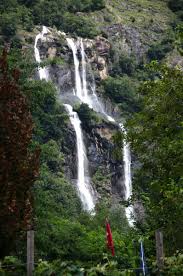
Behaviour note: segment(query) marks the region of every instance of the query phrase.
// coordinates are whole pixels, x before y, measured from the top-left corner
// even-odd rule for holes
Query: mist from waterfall
[[[95,92],[95,87],[93,84],[90,94],[87,86],[87,80],[86,67],[87,63],[86,60],[86,56],[83,41],[80,37],[77,41],[71,38],[66,38],[68,45],[72,50],[75,68],[76,95],[81,101],[88,104],[94,111],[102,113],[108,120],[108,121],[116,123],[115,119],[106,113],[102,104],[99,100]],[[125,194],[125,200],[128,201],[132,194],[132,188],[131,165],[131,157],[129,144],[124,140],[123,151],[124,174]],[[124,209],[130,226],[133,226],[133,220],[131,217],[133,213],[133,207],[128,207]],[[126,130],[121,122],[118,127],[126,134]],[[79,50],[81,54],[81,67],[80,62],[78,56]]]

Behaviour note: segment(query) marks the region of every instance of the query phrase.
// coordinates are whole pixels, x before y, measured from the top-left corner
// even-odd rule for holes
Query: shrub
[[[133,75],[137,66],[136,62],[135,57],[129,56],[127,56],[123,54],[124,55],[120,55],[118,60],[116,63],[114,59],[111,75],[114,76],[118,75],[122,75],[126,74],[130,76]]]
[[[84,37],[92,38],[98,35],[99,33],[94,24],[92,21],[83,16],[79,16],[70,14],[71,13],[66,13],[64,16],[64,21],[63,26],[62,26],[65,32],[70,32],[75,34],[76,35]]]
[[[97,123],[99,123],[100,119],[99,118],[93,110],[89,108],[90,107],[86,104],[82,103],[79,107],[75,107],[76,112],[77,112],[79,117],[82,122],[83,127],[87,127],[86,128]]]
[[[80,0],[74,1],[76,0],[70,0],[69,9],[69,11],[73,12],[84,11],[90,11],[99,10],[105,7],[105,1],[103,0]]]
[[[137,110],[136,94],[135,93],[136,89],[136,85],[135,84],[129,77],[125,76],[124,77],[120,77],[114,78],[111,77],[104,81],[103,82],[104,91],[105,95],[109,97],[113,102],[120,104],[120,108],[124,111],[129,112],[133,112]]]
[[[167,53],[171,51],[173,48],[172,42],[171,39],[169,40],[163,40],[160,44],[156,44],[151,46],[147,53],[148,58],[151,60],[161,60],[165,57]]]
[[[17,28],[17,22],[18,24],[17,16],[13,13],[3,13],[2,15],[1,13],[0,20],[1,31],[4,36],[10,37],[15,35]]]
[[[170,9],[177,14],[178,17],[182,20],[183,20],[183,0],[175,0],[177,1],[173,0],[169,0],[168,4]]]
[[[183,0],[175,0],[177,1],[173,0],[169,0],[168,4],[171,10],[175,12],[181,10],[183,10]]]

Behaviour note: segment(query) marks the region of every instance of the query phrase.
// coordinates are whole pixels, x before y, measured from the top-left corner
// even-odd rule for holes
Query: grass
[[[170,23],[176,19],[175,14],[170,11],[165,1],[153,0],[155,1],[145,0],[106,0],[106,8],[100,11],[96,11],[89,14],[89,18],[90,17],[97,22],[98,26],[102,29],[114,24],[120,24],[138,29],[138,30],[142,35],[142,40],[147,38],[147,36],[150,36],[150,44],[155,40],[161,39],[162,33],[170,28]]]

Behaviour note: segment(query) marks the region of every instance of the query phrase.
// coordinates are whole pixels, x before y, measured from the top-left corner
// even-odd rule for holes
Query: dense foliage
[[[102,83],[104,96],[105,96],[109,97],[112,101],[112,102],[116,103],[121,110],[123,115],[129,114],[134,112],[138,110],[137,97],[137,91],[138,81],[136,82],[131,78],[126,75],[122,76],[124,77],[110,77],[103,81]]]
[[[138,193],[146,208],[146,220],[149,230],[153,232],[153,229],[162,228],[165,236],[166,251],[169,255],[177,249],[181,249],[183,245],[181,230],[183,226],[182,221],[183,207],[182,203],[183,199],[182,194],[182,167],[183,157],[182,144],[183,134],[182,130],[183,114],[182,110],[183,90],[183,80],[181,71],[163,66],[158,67],[155,63],[152,69],[159,74],[159,78],[153,81],[148,81],[141,87],[140,91],[143,95],[141,103],[141,112],[137,113],[127,126],[130,128],[129,136],[133,149],[137,156],[141,164],[135,175],[134,184]]]
[[[169,0],[168,3],[168,4],[170,8],[171,9],[175,12],[176,12],[178,16],[179,16],[182,21],[183,19],[183,1],[181,0],[175,0],[177,1],[173,0]]]
[[[150,47],[147,53],[147,57],[148,57],[150,61],[153,60],[159,60],[159,61],[163,59],[167,54],[168,53],[172,51],[173,49],[173,47],[172,42],[173,42],[171,38],[168,38],[163,40],[162,39],[161,43],[155,44]]]
[[[70,184],[66,178],[63,170],[66,156],[70,151],[70,145],[66,143],[69,132],[67,126],[68,122],[68,118],[62,106],[58,101],[56,91],[52,84],[48,82],[35,80],[28,78],[34,71],[34,67],[29,56],[24,55],[19,51],[12,49],[9,54],[9,67],[12,68],[13,64],[22,69],[23,73],[19,80],[19,84],[27,97],[35,126],[34,128],[32,149],[39,145],[41,150],[40,161],[40,175],[34,186],[34,225],[36,232],[35,236],[36,254],[36,262],[40,258],[52,261],[58,259],[66,260],[69,264],[62,267],[58,266],[59,261],[53,267],[54,270],[59,269],[69,270],[75,264],[74,270],[84,266],[86,270],[96,271],[104,270],[102,262],[106,263],[105,266],[106,271],[112,269],[115,271],[120,268],[124,269],[139,265],[139,259],[133,243],[134,233],[129,228],[125,217],[123,208],[119,205],[112,208],[108,205],[97,205],[97,215],[92,216],[82,211],[81,204],[78,198],[75,188]],[[110,259],[110,252],[107,252],[105,232],[105,219],[107,216],[110,220],[112,227],[116,253],[115,259],[117,262],[111,269],[107,259],[103,262],[104,252]],[[81,105],[78,111],[81,117],[85,115],[89,120],[98,120],[94,112],[89,109],[86,105]],[[25,237],[22,235],[22,242],[19,238],[16,249],[16,253],[23,261],[25,258]],[[17,269],[23,267],[20,262],[10,257],[3,260],[6,267],[8,260],[12,263],[12,267],[15,265]],[[96,268],[97,264],[101,262],[101,267]],[[44,275],[45,272],[43,272],[37,275]],[[45,271],[44,263],[42,269]],[[42,268],[38,267],[38,271]],[[17,241],[14,236],[14,241]]]
[[[182,254],[176,250],[181,250],[183,245],[182,232],[182,176],[181,165],[183,160],[182,141],[182,90],[183,84],[181,71],[163,66],[154,65],[152,70],[148,71],[144,66],[143,62],[130,55],[123,53],[114,53],[115,49],[111,49],[109,60],[109,71],[110,77],[100,83],[97,88],[102,95],[111,101],[115,108],[120,111],[122,117],[135,116],[128,122],[129,138],[134,154],[139,161],[134,176],[134,194],[131,200],[136,199],[144,204],[146,216],[144,224],[137,222],[133,230],[129,226],[125,216],[124,207],[120,204],[110,205],[109,194],[104,192],[106,184],[112,175],[104,174],[102,168],[98,168],[93,177],[92,181],[104,199],[96,207],[95,217],[83,211],[74,185],[70,183],[67,177],[68,169],[68,159],[74,150],[75,136],[73,131],[70,127],[68,116],[58,98],[56,90],[51,82],[41,81],[34,78],[36,65],[32,60],[32,52],[26,49],[20,51],[21,46],[18,34],[19,30],[33,31],[35,24],[45,24],[77,35],[91,38],[99,34],[97,23],[87,18],[87,13],[105,8],[105,0],[60,0],[56,1],[40,0],[1,0],[0,5],[0,23],[1,39],[12,42],[8,58],[8,63],[10,72],[16,67],[20,70],[16,71],[13,78],[10,73],[6,81],[6,89],[3,90],[2,81],[0,88],[0,129],[8,111],[6,100],[16,102],[15,110],[21,107],[22,101],[26,103],[20,117],[14,116],[12,121],[16,128],[12,127],[10,133],[11,143],[16,149],[15,153],[20,162],[13,162],[11,173],[18,189],[11,198],[10,204],[4,204],[7,198],[4,194],[4,189],[0,191],[3,206],[0,211],[3,215],[0,239],[1,255],[14,254],[20,258],[9,256],[4,259],[0,268],[0,275],[25,275],[26,244],[24,231],[21,237],[16,238],[15,230],[24,230],[21,223],[27,225],[32,210],[30,205],[31,197],[29,190],[35,177],[34,165],[37,169],[38,158],[34,163],[34,155],[30,153],[37,147],[41,148],[40,161],[40,175],[33,188],[34,198],[34,216],[36,264],[35,275],[99,275],[135,275],[140,265],[139,250],[139,241],[143,238],[148,265],[152,275],[156,275],[154,229],[162,228],[165,239],[165,252],[169,257],[165,259],[165,269],[162,275],[183,275]],[[162,60],[173,50],[174,42],[171,37],[166,37],[162,41],[150,46],[145,58]],[[102,121],[85,103],[75,107],[84,128],[88,128]],[[107,216],[111,225],[115,247],[116,256],[112,258],[106,246],[105,220]],[[32,129],[32,121],[34,126],[32,143],[28,149],[22,146],[20,137],[26,127]],[[117,132],[113,137],[116,147],[114,153],[121,161],[124,134]],[[169,7],[182,18],[182,0],[177,1],[169,0]],[[31,177],[22,181],[17,174],[22,161],[25,170],[31,172]],[[182,54],[182,24],[177,29],[177,48]],[[18,207],[22,209],[21,214],[12,215],[16,210],[15,194],[20,200]],[[7,92],[16,93],[18,98],[7,98]],[[14,223],[16,217],[22,222],[9,225],[9,221]],[[9,208],[5,218],[4,206]],[[138,87],[141,81],[145,82],[138,91]],[[11,239],[7,239],[8,230],[11,235]],[[16,248],[10,250],[10,246],[15,244]],[[24,142],[30,142],[30,135]],[[8,155],[11,148],[8,143]],[[5,237],[4,228],[8,229]],[[19,79],[17,73],[21,72]],[[52,65],[56,62],[53,58]],[[2,131],[0,137],[4,137]],[[12,154],[8,158],[12,160]]]
[[[40,24],[52,27],[55,26],[59,29],[76,34],[77,35],[91,37],[95,36],[99,33],[93,22],[88,19],[83,15],[77,13],[80,12],[88,12],[104,8],[105,4],[103,0],[82,0],[76,1],[70,0],[48,1],[50,0],[39,1],[41,0],[29,1],[3,0],[0,4],[0,29],[3,35],[8,38],[14,36],[16,33],[17,29],[21,28],[25,29],[29,31],[33,28],[34,24]]]
[[[32,212],[32,196],[31,189],[35,180],[38,175],[39,167],[39,152],[37,151],[31,154],[29,147],[31,142],[33,125],[32,119],[26,99],[18,85],[19,72],[16,68],[11,72],[9,70],[6,51],[4,49],[0,62],[0,127],[1,131],[0,136],[0,152],[1,156],[0,165],[0,232],[1,236],[0,243],[0,256],[3,256],[13,248],[16,233],[31,226]]]

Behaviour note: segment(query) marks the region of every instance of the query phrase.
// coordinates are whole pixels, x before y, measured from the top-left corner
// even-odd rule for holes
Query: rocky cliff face
[[[87,126],[82,122],[82,126],[89,165],[89,169],[91,182],[97,193],[98,199],[103,198],[110,200],[117,201],[124,197],[125,192],[123,183],[124,179],[123,163],[121,151],[121,160],[118,160],[114,155],[114,149],[113,136],[119,129],[118,125],[105,121],[99,113],[100,123],[92,124]],[[59,97],[62,102],[69,104],[76,105],[80,104],[79,100],[73,95],[73,89],[75,86],[75,76],[72,51],[68,46],[66,40],[65,35],[50,28],[50,32],[46,35],[44,40],[39,42],[38,47],[40,52],[41,60],[48,62],[47,69],[49,72],[49,77],[55,84],[57,88]],[[84,39],[83,41],[87,58],[87,82],[90,83],[94,82],[94,78],[98,79],[98,81],[105,79],[108,74],[107,63],[108,63],[110,48],[111,46],[107,39],[100,37],[96,37],[96,39]],[[76,140],[75,132],[70,122],[68,122],[68,127],[65,131],[65,138],[62,144],[62,149],[61,149],[65,156],[64,171],[68,179],[74,184],[76,183],[77,173],[77,163]],[[109,109],[114,111],[110,102],[107,103]],[[79,59],[81,59],[80,52],[77,53]]]
[[[161,1],[157,1],[156,5],[151,5],[148,0],[142,4],[138,1],[116,1],[108,1],[104,10],[89,14],[89,17],[96,22],[97,27],[102,31],[104,37],[100,36],[93,39],[83,39],[83,42],[87,59],[87,82],[92,83],[94,79],[97,85],[101,80],[105,80],[108,76],[108,72],[113,62],[116,62],[121,54],[134,57],[139,63],[143,60],[147,51],[151,45],[158,41],[162,40],[164,35],[170,24],[174,20],[174,16],[165,6]],[[111,198],[115,201],[124,198],[124,171],[121,151],[121,161],[114,156],[114,146],[112,138],[115,132],[119,130],[117,125],[103,121],[87,127],[83,124],[84,138],[88,157],[91,180],[96,189],[98,194],[98,198],[102,197]],[[56,85],[61,102],[74,105],[80,104],[80,102],[73,94],[73,88],[75,85],[75,76],[73,60],[73,54],[67,43],[65,34],[57,30],[49,28],[48,33],[43,41],[39,41],[38,46],[42,61],[45,61],[49,73],[49,77]],[[64,171],[68,179],[75,183],[77,175],[77,168],[76,139],[74,130],[69,122],[68,127],[65,131],[65,140],[62,145],[62,150],[65,155]],[[107,112],[118,117],[120,111],[107,99],[102,99],[98,93],[98,96],[103,103]],[[38,27],[33,34],[25,34],[24,41],[34,41],[35,34],[40,31]],[[81,54],[78,50],[77,56],[81,60]],[[160,17],[159,8],[163,9],[163,11]]]
[[[102,198],[108,200],[113,199],[113,203],[124,198],[125,193],[124,186],[124,172],[122,156],[122,151],[121,154],[121,158],[120,160],[115,156],[114,151],[115,147],[112,138],[115,132],[120,130],[118,126],[110,123],[104,122],[88,127],[82,126],[83,130],[84,140],[86,148],[89,165],[90,180],[97,194],[98,199]],[[65,138],[62,145],[62,150],[65,156],[64,170],[65,174],[70,181],[75,184],[77,176],[77,162],[76,141],[76,137],[73,128],[69,122],[67,129],[65,133]]]

